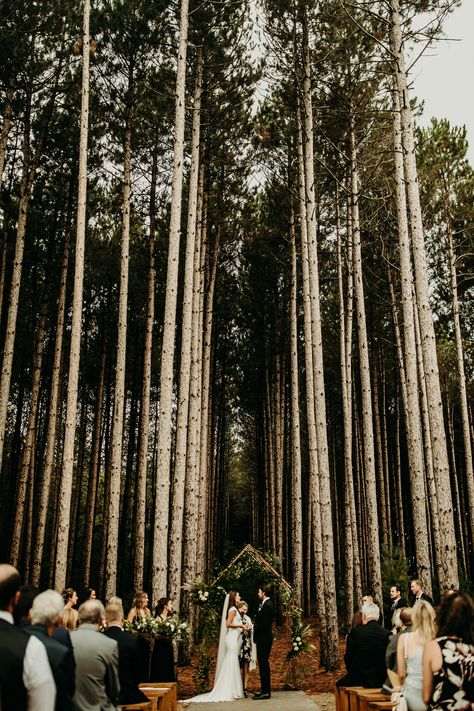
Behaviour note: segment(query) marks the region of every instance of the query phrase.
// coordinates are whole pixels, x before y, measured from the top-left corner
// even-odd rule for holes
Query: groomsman
[[[272,624],[274,616],[274,607],[268,595],[269,591],[269,587],[262,584],[258,591],[258,597],[260,601],[260,605],[255,619],[254,628],[254,639],[257,649],[257,658],[260,676],[261,686],[261,691],[252,698],[258,700],[271,699],[271,687],[269,657],[273,641],[273,637]]]
[[[418,579],[413,579],[411,582],[411,591],[415,597],[414,604],[421,600],[424,600],[428,602],[434,607],[434,602],[432,597],[425,592],[423,590],[421,581]]]
[[[392,618],[395,611],[399,609],[403,608],[407,606],[407,602],[401,595],[401,588],[397,585],[393,585],[390,590],[391,606],[391,610],[390,619]]]

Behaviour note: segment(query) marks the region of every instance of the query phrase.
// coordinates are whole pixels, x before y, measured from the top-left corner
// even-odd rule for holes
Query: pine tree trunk
[[[69,219],[66,234],[62,264],[55,335],[55,341],[51,379],[49,409],[47,423],[46,443],[43,469],[39,493],[38,516],[36,530],[36,537],[33,560],[31,581],[34,586],[39,587],[48,508],[53,468],[58,420],[58,406],[60,387],[61,366],[63,347],[68,268],[69,262]]]
[[[137,472],[136,499],[134,569],[133,577],[135,590],[142,590],[144,579],[146,511],[147,471],[149,441],[151,376],[153,341],[153,329],[155,310],[155,243],[156,221],[156,188],[158,169],[158,150],[156,146],[153,153],[149,213],[149,254],[147,296],[147,307],[146,312],[141,404],[138,459]]]
[[[118,557],[122,456],[122,448],[124,433],[125,381],[126,371],[127,322],[130,234],[130,211],[132,139],[132,107],[130,103],[127,110],[124,147],[124,162],[122,228],[117,339],[112,437],[110,467],[110,487],[108,501],[108,515],[105,594],[108,599],[117,593],[117,567]],[[131,67],[127,91],[132,94],[133,71]]]
[[[459,585],[452,500],[450,486],[449,465],[443,415],[443,408],[439,377],[434,326],[429,297],[428,275],[416,163],[414,132],[403,52],[399,0],[390,0],[391,18],[391,49],[394,60],[394,69],[397,89],[400,101],[401,126],[408,207],[411,229],[417,307],[420,324],[421,340],[430,420],[431,442],[438,503],[440,529],[443,533],[443,550],[438,552],[441,563],[440,591],[444,591],[452,586],[456,587]]]
[[[464,360],[464,351],[460,317],[460,308],[458,294],[458,284],[455,252],[453,242],[452,220],[449,207],[445,207],[450,273],[450,280],[455,341],[456,345],[457,365],[459,376],[459,384],[460,404],[464,451],[465,480],[467,488],[470,529],[474,534],[474,478],[472,445],[469,416],[468,398]]]
[[[82,95],[79,154],[78,204],[72,315],[65,430],[59,500],[55,570],[54,580],[56,588],[63,589],[66,584],[67,556],[70,520],[70,511],[73,475],[76,422],[82,317],[85,237],[86,219],[87,169],[88,120],[89,108],[89,60],[90,38],[89,30],[90,0],[84,0],[83,13]]]
[[[3,121],[0,136],[0,186],[2,185],[8,139],[12,123],[13,115],[13,104],[15,84],[15,76],[11,74],[8,81],[6,94],[5,107],[3,113]]]
[[[425,499],[423,445],[419,401],[419,386],[417,369],[416,342],[414,323],[413,278],[409,239],[409,230],[405,190],[400,112],[398,92],[394,91],[393,121],[394,131],[394,155],[395,167],[397,219],[398,223],[400,271],[403,317],[404,355],[406,382],[405,417],[409,464],[411,502],[413,518],[417,573],[427,591],[431,592],[431,568],[426,531],[428,530],[425,507]]]
[[[87,494],[85,517],[84,543],[83,564],[83,584],[84,588],[88,586],[90,582],[91,565],[95,519],[98,484],[100,468],[101,437],[104,400],[106,356],[107,349],[105,337],[104,339],[100,371],[96,402],[94,426],[90,459],[89,476]]]
[[[203,68],[202,50],[198,47],[197,51],[192,130],[192,153],[189,186],[188,214],[184,274],[182,323],[181,332],[181,351],[178,396],[174,472],[172,492],[172,512],[170,524],[168,572],[168,590],[178,610],[180,603],[183,545],[183,529],[186,473],[187,464],[186,459],[189,431],[188,426],[190,391],[192,336],[196,324],[193,321],[193,292],[194,260],[197,247],[197,214],[199,171],[201,104]]]
[[[36,335],[32,374],[32,384],[27,428],[17,486],[16,508],[13,527],[10,560],[13,566],[18,567],[22,530],[25,519],[24,513],[27,495],[27,488],[31,474],[34,470],[33,462],[35,455],[35,447],[37,419],[39,405],[41,374],[45,340],[46,311],[43,305]],[[30,480],[30,490],[29,495],[31,501],[33,484]]]
[[[291,394],[290,398],[291,402],[291,563],[292,567],[291,571],[296,605],[301,607],[303,602],[303,533],[302,484],[300,426],[299,401],[298,352],[297,283],[297,265],[296,236],[294,210],[292,206],[290,227],[291,245],[291,301],[290,312]]]
[[[375,600],[381,603],[382,599],[379,536],[379,524],[378,519],[374,445],[372,400],[369,357],[362,266],[359,209],[358,205],[359,197],[359,185],[355,136],[353,124],[354,120],[351,116],[351,131],[350,135],[351,155],[351,179],[353,242],[354,260],[354,288],[356,308],[362,405],[363,453],[365,494],[367,525],[369,536],[367,542],[367,557],[369,568],[369,585]]]
[[[181,0],[179,40],[176,85],[175,131],[171,208],[163,336],[160,381],[160,417],[158,435],[158,449],[156,503],[153,531],[152,566],[152,597],[157,600],[167,588],[170,500],[173,380],[178,277],[183,177],[185,114],[185,85],[189,0]]]

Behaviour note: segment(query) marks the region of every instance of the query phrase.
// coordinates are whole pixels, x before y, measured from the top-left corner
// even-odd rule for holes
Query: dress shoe
[[[255,696],[254,697],[255,700],[264,700],[272,698],[270,697],[272,696],[268,693],[263,693],[265,694],[259,694]]]

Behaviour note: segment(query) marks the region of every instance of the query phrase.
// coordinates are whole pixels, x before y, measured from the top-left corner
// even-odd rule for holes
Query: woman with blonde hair
[[[62,627],[69,631],[73,631],[77,628],[78,624],[78,611],[70,607],[66,606],[61,617],[60,623]]]
[[[133,600],[132,606],[128,614],[127,618],[128,622],[133,623],[137,619],[145,619],[151,617],[151,612],[148,606],[148,594],[144,591],[139,591],[135,596]]]
[[[435,624],[435,611],[431,604],[422,599],[414,605],[412,616],[412,632],[406,633],[400,636],[397,647],[397,665],[398,673],[402,686],[402,690],[409,711],[425,711],[426,707],[422,695],[423,684],[422,663],[423,651],[426,644],[434,639],[436,631]]]

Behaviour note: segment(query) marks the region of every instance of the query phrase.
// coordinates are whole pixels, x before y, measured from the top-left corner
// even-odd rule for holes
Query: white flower
[[[301,637],[297,637],[296,640],[297,642],[301,642]]]

